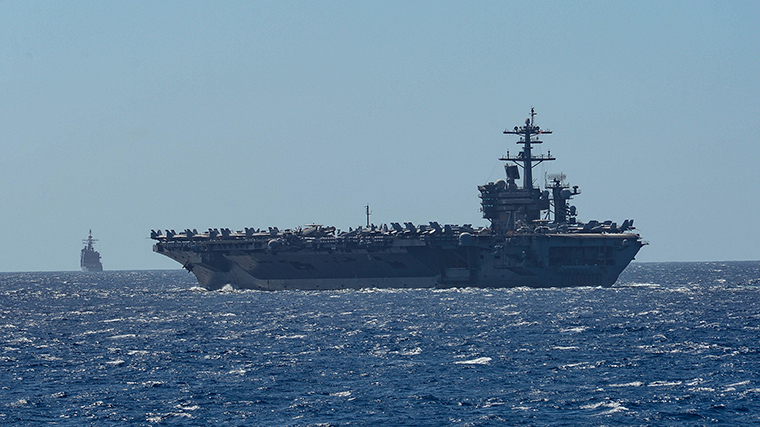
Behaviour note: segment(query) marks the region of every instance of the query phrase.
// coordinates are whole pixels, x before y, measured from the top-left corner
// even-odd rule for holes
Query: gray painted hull
[[[642,244],[636,234],[571,234],[537,235],[516,236],[499,242],[476,240],[467,246],[442,247],[420,243],[413,245],[392,245],[379,250],[335,248],[321,250],[301,249],[276,251],[242,249],[242,245],[221,247],[199,244],[161,244],[154,246],[154,250],[177,261],[195,275],[203,288],[214,290],[229,285],[236,289],[277,290],[327,290],[367,288],[532,287],[612,286],[620,274],[635,256]]]

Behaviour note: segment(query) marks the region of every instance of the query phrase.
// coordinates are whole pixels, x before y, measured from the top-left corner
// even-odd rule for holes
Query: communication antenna
[[[370,216],[372,213],[369,205],[368,203],[365,207],[366,215],[366,227],[369,228],[370,226]]]
[[[88,238],[84,239],[83,238],[83,243],[86,244],[88,249],[90,250],[94,250],[94,246],[93,243],[98,241],[100,240],[92,238],[92,232],[90,228]]]
[[[540,154],[535,156],[532,152],[533,145],[542,143],[544,141],[537,139],[540,134],[551,134],[552,132],[548,130],[543,130],[534,124],[534,119],[536,114],[533,106],[531,109],[530,118],[525,120],[525,125],[520,127],[515,126],[513,130],[504,130],[504,134],[518,135],[521,139],[516,143],[523,146],[522,151],[516,156],[510,156],[508,151],[507,156],[500,158],[500,160],[513,162],[523,168],[523,189],[528,190],[533,190],[532,168],[537,165],[545,161],[555,160],[550,153],[547,155]]]

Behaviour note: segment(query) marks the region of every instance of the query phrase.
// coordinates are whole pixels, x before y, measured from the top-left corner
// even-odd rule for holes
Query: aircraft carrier
[[[534,145],[543,143],[538,137],[552,133],[534,124],[535,113],[533,109],[523,125],[502,133],[518,136],[519,154],[500,157],[505,163],[505,178],[479,186],[483,217],[490,222],[490,227],[474,227],[470,225],[393,223],[376,226],[370,223],[368,206],[366,225],[341,231],[331,226],[314,225],[282,230],[275,227],[234,231],[227,228],[211,229],[200,233],[195,230],[173,231],[151,230],[151,238],[157,241],[152,250],[173,259],[195,275],[203,288],[214,290],[229,285],[238,289],[277,290],[324,290],[365,288],[532,287],[611,286],[645,243],[634,230],[632,219],[620,222],[591,220],[584,223],[578,220],[576,208],[568,202],[581,193],[578,187],[567,184],[565,174],[546,175],[544,189],[534,185],[533,168],[543,162],[555,160],[550,151],[546,155],[533,153]]]

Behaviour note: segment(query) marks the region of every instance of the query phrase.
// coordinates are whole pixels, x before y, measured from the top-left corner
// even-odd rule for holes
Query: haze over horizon
[[[365,223],[364,206],[370,204],[374,224],[397,222],[488,225],[479,212],[478,185],[504,177],[502,154],[517,150],[516,138],[501,131],[523,123],[535,106],[537,125],[553,131],[539,149],[558,158],[533,170],[540,183],[545,173],[564,172],[583,192],[573,200],[581,221],[634,219],[637,230],[650,244],[640,251],[637,262],[760,260],[760,236],[755,226],[760,207],[759,138],[756,131],[760,110],[760,3],[739,1],[607,2],[174,2],[29,1],[0,3],[0,133],[5,151],[0,160],[3,201],[0,205],[0,229],[8,243],[0,254],[0,271],[78,271],[81,242],[92,228],[106,270],[180,268],[175,262],[151,251],[150,229],[289,228],[315,223],[346,229]]]

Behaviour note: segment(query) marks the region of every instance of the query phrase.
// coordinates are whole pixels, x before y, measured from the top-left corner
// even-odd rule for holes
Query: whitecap
[[[560,332],[575,332],[580,333],[590,328],[586,326],[576,326],[578,327],[573,327],[562,329],[561,328]]]
[[[39,357],[42,359],[46,361],[54,361],[63,360],[59,357],[55,356],[45,353],[47,354],[41,354]]]
[[[144,382],[141,384],[145,387],[151,387],[149,388],[159,387],[163,385],[164,383],[161,381],[146,381],[148,382]]]
[[[748,380],[744,381],[726,385],[725,387],[733,387],[747,385],[751,382]]]
[[[704,381],[702,378],[695,378],[690,381],[686,383],[685,384],[685,385],[690,386],[694,386],[699,384]]]
[[[489,357],[481,357],[476,359],[461,361],[453,362],[456,364],[466,364],[470,365],[479,364],[487,364],[493,359]]]
[[[599,403],[584,405],[579,408],[581,409],[596,409],[600,407],[609,404],[606,402],[597,402]]]
[[[169,413],[161,415],[155,415],[151,414],[145,419],[150,423],[161,423],[170,417],[195,418],[191,414],[187,413],[180,412],[178,413]]]
[[[79,336],[84,336],[101,333],[112,332],[114,331],[114,328],[107,328],[109,329],[97,330],[88,330],[77,335]]]
[[[660,288],[661,286],[660,284],[654,283],[630,283],[619,286],[620,287],[643,287],[656,288]]]
[[[675,386],[680,385],[683,383],[680,381],[674,381],[670,382],[666,381],[655,381],[648,384],[649,387],[658,387]]]
[[[636,314],[639,316],[654,315],[660,314],[660,311],[658,310],[651,310],[647,311],[644,311]]]
[[[593,365],[592,365],[588,362],[578,362],[580,363],[576,363],[568,364],[560,366],[560,369],[576,368],[583,369],[591,369],[597,367]]]
[[[329,396],[336,397],[347,397],[351,395],[351,391],[344,391],[340,392],[330,393]]]
[[[628,411],[629,409],[623,406],[622,404],[616,402],[608,407],[612,408],[611,409],[600,413],[599,415],[607,415],[615,413],[624,411]]]
[[[540,325],[541,323],[537,321],[530,322],[526,321],[521,321],[509,325],[507,326],[518,327],[531,326]]]
[[[285,336],[277,336],[276,339],[301,339],[306,338],[306,335],[300,334],[293,334],[295,335]]]
[[[22,398],[8,404],[7,406],[14,407],[20,407],[25,405],[29,402],[25,399]]]
[[[401,355],[405,355],[409,356],[414,355],[418,355],[422,353],[422,349],[420,347],[416,347],[416,348],[409,350],[400,351],[399,354]]]
[[[102,401],[96,401],[89,405],[82,407],[88,409],[92,409],[97,407],[104,406],[104,402]]]
[[[109,337],[112,339],[134,338],[136,338],[136,335],[134,334],[124,334],[122,335],[117,335]]]
[[[640,381],[632,381],[634,382],[615,384],[610,384],[609,387],[639,387],[643,385],[644,383]]]
[[[601,407],[610,408],[609,410],[602,412],[596,415],[607,415],[623,411],[626,411],[630,410],[618,402],[599,402],[599,403],[587,405],[584,405],[579,408],[584,409],[596,409]]]

